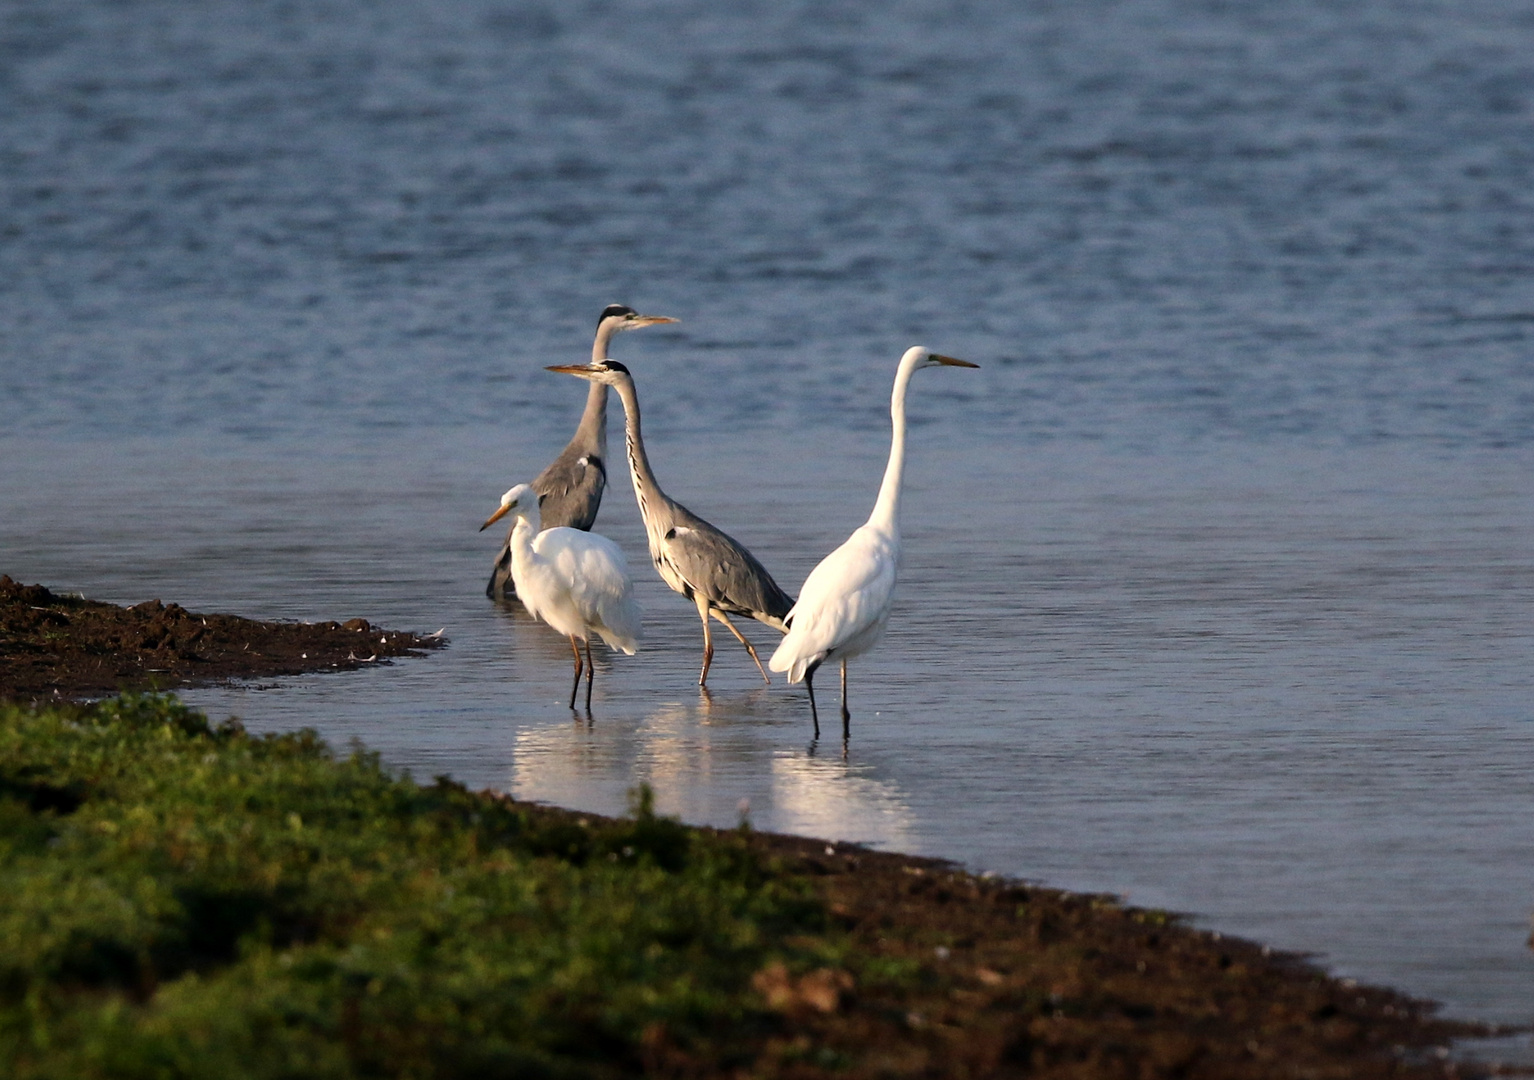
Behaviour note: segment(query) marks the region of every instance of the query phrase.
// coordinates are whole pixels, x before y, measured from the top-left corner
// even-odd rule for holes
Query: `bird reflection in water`
[[[872,776],[868,767],[848,764],[845,758],[830,760],[804,754],[779,753],[772,760],[772,830],[776,831],[903,850],[911,841],[915,818],[902,792],[893,782]]]
[[[621,816],[626,810],[630,790],[644,782],[655,792],[657,811],[689,821],[729,828],[739,823],[740,799],[748,799],[754,828],[897,848],[911,844],[916,820],[904,792],[873,765],[798,751],[771,751],[763,745],[763,732],[785,724],[783,694],[755,690],[739,694],[715,691],[711,699],[671,699],[639,715],[589,727],[548,724],[517,733],[509,788],[516,797]]]

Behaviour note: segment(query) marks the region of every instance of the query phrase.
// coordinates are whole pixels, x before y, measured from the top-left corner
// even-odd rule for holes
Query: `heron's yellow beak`
[[[506,515],[516,504],[512,503],[501,507],[491,516],[485,522],[478,531],[483,531]]]
[[[629,321],[629,325],[635,328],[661,324],[670,324],[679,323],[680,319],[662,316],[639,315],[634,319]]]
[[[978,364],[973,363],[960,359],[934,353],[930,355],[930,359],[941,365],[971,368],[979,368]]]
[[[573,375],[578,377],[589,378],[593,371],[597,370],[594,365],[557,365],[545,367],[548,371]]]

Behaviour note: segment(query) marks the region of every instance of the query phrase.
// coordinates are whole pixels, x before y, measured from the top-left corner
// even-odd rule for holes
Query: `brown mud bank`
[[[725,1063],[670,1056],[663,1038],[656,1041],[648,1072],[660,1075],[868,1078],[1042,1077],[1077,1080],[1186,1077],[1213,1080],[1385,1078],[1529,1075],[1528,1070],[1455,1060],[1449,1054],[1453,1040],[1508,1033],[1488,1026],[1440,1018],[1433,1003],[1331,976],[1303,958],[1186,925],[1177,915],[1125,906],[1116,897],[1085,895],[967,873],[949,863],[790,836],[748,832],[745,836],[777,877],[805,880],[849,939],[852,964],[796,974],[771,965],[754,976],[753,986],[782,1020],[778,1032],[748,1054],[752,1064],[733,1072]],[[579,825],[594,815],[518,803],[531,813],[556,815]]]
[[[968,874],[947,863],[787,836],[740,831],[776,879],[801,881],[818,896],[846,944],[842,963],[803,972],[772,964],[755,974],[751,985],[778,1020],[760,1042],[730,1049],[727,1059],[701,1059],[657,1029],[645,1048],[645,1074],[682,1077],[967,1078],[985,1077],[1114,1078],[1401,1078],[1529,1074],[1452,1060],[1447,1050],[1455,1040],[1498,1034],[1485,1026],[1440,1018],[1430,1002],[1332,977],[1303,958],[1187,926],[1175,915],[1125,906],[1114,897],[1082,895]],[[377,629],[364,621],[312,624],[265,623],[224,615],[201,615],[155,601],[127,608],[67,597],[0,577],[0,700],[86,698],[128,689],[359,667],[438,645],[435,639]],[[521,809],[581,827],[596,815],[520,803]]]
[[[358,668],[393,657],[417,655],[441,644],[440,639],[380,629],[357,617],[345,622],[304,623],[266,622],[219,614],[199,614],[156,599],[127,608],[53,593],[42,585],[21,585],[0,575],[0,698],[23,701],[76,700],[130,690],[167,689],[239,678],[253,678]]]

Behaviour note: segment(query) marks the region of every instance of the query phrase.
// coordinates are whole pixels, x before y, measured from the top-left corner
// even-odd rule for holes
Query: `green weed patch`
[[[1003,880],[975,877],[941,862],[786,836],[689,828],[658,816],[641,790],[628,820],[612,821],[391,776],[365,751],[337,757],[310,732],[253,738],[233,722],[216,727],[172,698],[151,696],[40,710],[0,704],[0,1079],[9,1080],[320,1080],[362,1078],[751,1077],[764,1080],[973,1080],[978,1077],[1370,1080],[1458,1075],[1437,1047],[1494,1029],[1438,1019],[1429,1003],[1327,976],[1301,959],[1184,925],[1173,915]]]
[[[638,1072],[655,1058],[729,1060],[732,1045],[754,1042],[772,1023],[751,985],[752,974],[780,959],[799,969],[832,955],[822,904],[801,884],[769,875],[743,838],[697,834],[654,814],[645,796],[621,823],[541,814],[442,782],[426,787],[389,775],[369,753],[335,756],[311,733],[253,737],[234,722],[216,727],[169,696],[117,698],[94,707],[33,710],[0,704],[0,1057],[16,1080],[203,1077],[240,1078],[583,1076]]]

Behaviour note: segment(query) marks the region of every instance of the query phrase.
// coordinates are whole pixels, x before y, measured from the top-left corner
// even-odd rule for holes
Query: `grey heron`
[[[651,468],[641,434],[641,417],[635,386],[628,368],[616,361],[605,359],[583,366],[552,366],[548,370],[572,375],[616,390],[625,410],[626,449],[636,496],[654,566],[667,586],[694,602],[703,625],[704,649],[699,685],[705,685],[714,652],[709,621],[711,616],[723,623],[748,651],[766,682],[771,683],[752,644],[730,619],[730,615],[746,615],[783,632],[784,617],[794,603],[747,548],[663,493]]]
[[[482,531],[508,513],[516,515],[509,539],[512,575],[519,598],[533,616],[569,638],[574,655],[575,671],[569,704],[573,710],[582,672],[582,659],[577,639],[586,644],[586,709],[590,710],[594,667],[591,656],[590,636],[595,630],[609,646],[634,655],[641,635],[641,620],[625,558],[620,548],[605,536],[568,527],[540,528],[539,496],[530,484],[519,484],[501,497],[500,508],[480,527]]]
[[[872,515],[844,543],[823,559],[806,578],[795,607],[786,616],[789,629],[768,663],[773,671],[787,672],[790,684],[804,680],[809,694],[815,737],[820,735],[812,682],[815,671],[826,661],[840,661],[841,673],[843,738],[849,736],[850,714],[847,703],[847,661],[869,650],[883,635],[890,613],[900,558],[898,511],[902,484],[906,437],[905,400],[910,380],[917,369],[941,365],[973,368],[979,365],[914,347],[906,351],[898,364],[891,399],[892,443],[887,465]]]
[[[589,389],[585,408],[573,438],[558,457],[533,480],[532,487],[538,492],[544,528],[569,527],[584,531],[591,529],[597,515],[606,482],[607,444],[606,426],[608,388],[594,383]],[[592,349],[592,362],[606,358],[612,337],[618,332],[659,324],[679,322],[671,317],[642,315],[625,305],[613,304],[606,307],[599,317]],[[515,593],[508,536],[498,553],[485,594],[495,600]]]

